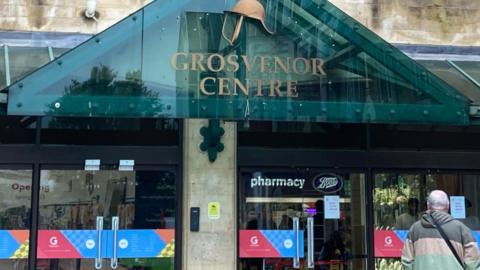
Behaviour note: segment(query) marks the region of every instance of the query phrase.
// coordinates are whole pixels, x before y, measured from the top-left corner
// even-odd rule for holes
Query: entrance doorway
[[[112,269],[131,270],[177,270],[178,260],[176,252],[179,232],[178,212],[181,208],[178,168],[172,161],[156,165],[156,160],[149,160],[150,150],[140,150],[128,155],[135,157],[142,155],[134,166],[120,166],[112,161],[113,157],[105,156],[105,163],[96,168],[87,168],[84,163],[74,162],[83,153],[71,151],[71,158],[63,161],[51,158],[45,163],[32,163],[32,165],[6,165],[0,168],[0,270],[88,270],[97,269],[108,270]],[[45,147],[43,155],[49,153],[49,149]],[[114,148],[108,153],[116,153]]]
[[[28,263],[28,257],[29,241],[28,241],[30,221],[29,219],[31,211],[31,190],[32,168],[28,166],[21,167],[17,166],[4,167],[0,171],[0,270],[20,270],[27,269]]]
[[[113,269],[129,270],[144,269],[174,269],[175,225],[175,186],[176,178],[175,171],[167,168],[157,168],[159,169],[127,171],[110,170],[94,171],[55,169],[42,169],[41,174],[39,213],[39,225],[37,252],[37,270],[64,270]]]
[[[281,168],[245,168],[240,170],[239,225],[239,245],[240,269],[245,270],[330,269],[366,269],[367,255],[366,248],[365,177],[364,173],[342,172],[310,168],[285,169]]]

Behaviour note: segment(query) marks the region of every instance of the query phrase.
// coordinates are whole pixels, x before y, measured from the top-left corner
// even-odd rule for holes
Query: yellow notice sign
[[[220,203],[216,202],[210,202],[208,205],[208,218],[211,219],[219,219],[220,217]]]

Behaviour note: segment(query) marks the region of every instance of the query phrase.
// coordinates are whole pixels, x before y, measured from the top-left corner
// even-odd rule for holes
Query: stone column
[[[207,154],[201,151],[199,147],[204,138],[200,135],[200,128],[208,125],[208,120],[184,120],[183,181],[183,211],[184,215],[183,226],[183,241],[182,245],[183,257],[183,270],[236,270],[237,245],[236,240],[236,226],[237,222],[236,203],[236,123],[222,121],[221,125],[225,130],[225,134],[222,138],[222,142],[225,146],[225,150],[219,154],[217,160],[212,163],[208,160]],[[190,232],[190,207],[200,207],[200,232]],[[220,202],[220,219],[208,219],[208,202]]]

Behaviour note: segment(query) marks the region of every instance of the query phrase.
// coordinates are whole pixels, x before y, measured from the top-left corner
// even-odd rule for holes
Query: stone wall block
[[[1,0],[0,3],[0,5],[25,5],[30,1],[28,0]]]
[[[29,31],[75,32],[90,33],[97,33],[109,27],[145,5],[153,0],[101,0],[97,2],[97,9],[101,14],[99,22],[94,24],[89,20],[85,20],[83,15],[85,8],[85,0],[0,0],[0,15],[2,18],[0,25],[0,30]],[[10,19],[2,20],[9,17],[27,18],[27,22],[23,19],[13,24]],[[59,18],[70,19],[70,21],[60,24],[56,24],[56,20],[51,20]]]
[[[464,0],[331,0],[331,2],[390,42],[397,43],[418,43],[444,45],[457,45],[480,46],[480,35],[476,29],[480,29],[480,1]],[[40,31],[97,33],[107,28],[147,4],[153,0],[104,0],[98,1],[97,7],[101,15],[98,23],[83,19],[83,13],[85,6],[85,0],[0,0],[0,29],[18,31]],[[63,18],[68,20],[62,20],[60,25],[52,18]],[[405,35],[406,31],[412,31],[415,35]],[[19,18],[14,23],[11,18]]]
[[[20,18],[14,17],[2,17],[1,21],[2,23],[3,29],[16,29],[20,28],[22,29],[26,29],[26,31],[30,30],[29,26],[29,22],[27,18],[27,17]]]

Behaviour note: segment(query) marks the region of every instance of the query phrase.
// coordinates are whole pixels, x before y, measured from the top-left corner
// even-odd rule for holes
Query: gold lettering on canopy
[[[223,72],[238,72],[243,64],[246,72],[253,75],[270,74],[281,74],[280,76],[291,74],[301,76],[311,75],[312,76],[326,76],[325,67],[325,60],[318,58],[309,59],[301,57],[296,58],[275,56],[266,56],[230,55],[226,56],[216,53],[212,54],[190,53],[184,53],[180,52],[172,55],[170,62],[173,69],[177,71],[196,71],[218,73],[223,74]],[[226,77],[213,77],[211,75],[200,80],[198,90],[202,95],[209,96],[236,96],[240,95],[247,96],[253,95],[257,97],[285,97],[294,98],[298,97],[298,82],[294,80],[285,80],[273,79],[265,81],[264,79],[246,79],[243,81],[234,77],[230,78]],[[263,88],[265,84],[266,89]]]

